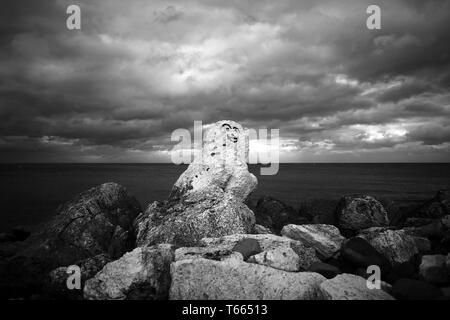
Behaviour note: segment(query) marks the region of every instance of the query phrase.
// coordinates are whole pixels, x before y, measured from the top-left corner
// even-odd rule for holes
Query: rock
[[[405,222],[404,223],[403,227],[419,227],[427,225],[432,223],[436,221],[436,219],[428,218],[421,218],[414,217],[410,218],[407,218]]]
[[[422,253],[428,253],[430,250],[431,252],[431,243],[427,238],[415,236],[412,236],[413,239],[419,252]]]
[[[320,224],[310,225],[293,225],[291,224],[284,227],[281,232],[282,235],[301,242],[307,246],[314,248],[321,257],[325,259],[332,257],[336,252],[340,250],[341,245],[345,239],[340,233],[338,229],[331,225]]]
[[[421,263],[419,267],[419,272],[422,278],[426,281],[435,284],[444,284],[450,281],[450,269],[446,265],[446,256],[442,255],[423,255]]]
[[[267,228],[274,230],[278,233],[285,225],[290,224],[301,224],[308,223],[308,218],[300,216],[299,212],[292,207],[287,205],[281,201],[272,197],[266,196],[262,196],[258,201],[255,210],[256,223],[261,225]]]
[[[257,240],[263,252],[274,251],[290,248],[298,255],[300,262],[300,270],[307,270],[312,263],[320,261],[316,254],[315,250],[312,248],[306,247],[303,243],[286,237],[282,237],[270,234],[254,235],[246,235],[239,234],[235,235],[231,235],[218,238],[205,238],[201,240],[200,244],[210,250],[226,250],[231,251],[236,244],[243,239],[250,238]]]
[[[428,300],[437,299],[441,297],[442,293],[440,289],[433,285],[423,281],[408,279],[400,279],[393,284],[392,292],[393,296],[398,299],[405,300]]]
[[[183,247],[175,250],[175,257],[174,261],[189,260],[201,258],[213,260],[220,261],[227,259],[231,256],[239,256],[242,261],[244,256],[238,252],[234,252],[231,250],[215,247]]]
[[[436,220],[432,222],[432,223],[420,226],[414,227],[406,227],[402,229],[406,233],[410,235],[415,236],[429,238],[435,237],[437,238],[441,238],[445,235],[445,231],[443,225],[440,220]]]
[[[111,259],[106,254],[102,254],[74,263],[74,265],[80,267],[81,279],[81,290],[73,289],[68,289],[67,284],[67,279],[71,275],[67,273],[68,267],[59,267],[49,273],[48,277],[48,281],[45,285],[44,293],[48,297],[62,299],[79,300],[83,298],[83,289],[85,281],[95,276]]]
[[[303,269],[302,264],[299,257],[293,249],[289,247],[281,247],[276,249],[268,250],[252,256],[248,260],[248,262],[254,263],[271,267],[276,269],[293,272],[297,272]]]
[[[340,274],[332,279],[324,281],[320,286],[325,298],[329,300],[393,300],[393,297],[381,289],[369,289],[365,279],[361,277],[350,274]]]
[[[270,229],[258,224],[255,224],[254,231],[253,233],[256,234],[273,234],[273,233]]]
[[[337,225],[344,234],[352,234],[361,230],[373,227],[380,227],[387,226],[389,223],[387,212],[381,203],[371,196],[363,195],[358,196],[346,196],[341,199],[337,207],[336,212]]]
[[[18,242],[3,242],[5,243],[0,243],[0,258],[4,258],[11,257],[17,253],[20,249],[20,243]]]
[[[170,290],[170,299],[177,300],[273,300],[312,300],[322,298],[319,288],[320,283],[326,279],[319,274],[306,272],[288,272],[256,264],[247,263],[238,259],[230,259],[222,261],[216,261],[199,258],[201,259],[176,261],[171,266],[172,284]]]
[[[418,207],[412,214],[417,217],[428,218],[440,218],[446,215],[450,215],[450,190],[440,190],[433,198],[427,201]]]
[[[259,253],[262,251],[260,246],[257,240],[252,238],[244,238],[235,244],[232,250],[232,251],[241,253],[245,261],[249,258],[249,257]]]
[[[416,279],[417,277],[417,269],[413,263],[409,262],[403,262],[405,263],[396,264],[392,267],[391,271],[385,276],[385,280],[392,284],[394,284],[397,280],[405,278],[408,279]]]
[[[106,183],[96,187],[92,188],[82,193],[61,207],[55,216],[41,226],[21,244],[20,250],[8,260],[7,266],[0,278],[2,282],[14,283],[19,286],[31,287],[41,285],[50,271],[61,266],[67,266],[79,261],[101,254],[106,254],[113,258],[118,258],[133,246],[132,222],[142,209],[136,199],[130,195],[124,187],[114,183]]]
[[[358,237],[354,237],[343,243],[340,253],[343,258],[357,267],[361,267],[365,269],[371,265],[375,265],[379,266],[382,274],[385,274],[389,272],[391,268],[391,264],[387,258],[372,247],[365,239]]]
[[[320,262],[314,262],[308,269],[309,272],[313,272],[318,273],[329,279],[333,278],[342,272],[335,266],[326,263]]]
[[[150,247],[139,247],[128,253],[127,253],[118,260],[108,263],[94,278],[87,280],[84,289],[84,298],[92,300],[121,300],[125,299],[134,300],[142,299],[151,300],[167,299],[171,280],[169,272],[170,268],[170,264],[174,259],[174,246],[167,244],[163,244]]]
[[[358,235],[368,241],[377,251],[385,256],[391,263],[391,264],[407,262],[416,255],[419,251],[413,238],[407,234],[402,230],[388,230],[381,232],[370,232]]]
[[[384,281],[380,281],[380,285],[381,289],[382,290],[391,295],[392,295],[392,285]]]
[[[450,215],[448,215],[444,216],[441,220],[441,222],[444,228],[448,230],[449,228],[450,230]]]
[[[244,234],[253,232],[255,221],[254,214],[244,203],[251,192],[256,188],[257,180],[253,174],[249,173],[246,162],[246,156],[248,152],[248,132],[238,124],[232,121],[220,121],[208,127],[205,137],[201,157],[197,156],[187,169],[178,179],[174,186],[168,199],[161,203],[155,202],[136,220],[135,224],[137,231],[137,246],[151,245],[159,243],[170,243],[182,246],[196,246],[203,237],[217,237],[233,234]]]

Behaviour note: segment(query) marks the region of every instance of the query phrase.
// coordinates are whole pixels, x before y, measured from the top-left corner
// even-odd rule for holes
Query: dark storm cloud
[[[0,15],[0,151],[2,161],[168,161],[171,131],[178,128],[191,128],[195,119],[208,123],[223,119],[233,119],[253,128],[279,128],[283,147],[282,160],[294,161],[363,161],[376,159],[390,161],[409,161],[408,155],[415,154],[413,160],[422,161],[447,161],[450,154],[450,64],[450,2],[445,0],[413,1],[296,1],[192,1],[108,1],[102,2],[57,0],[40,2],[19,0],[2,4]],[[65,28],[66,9],[69,4],[79,4],[82,10],[82,31],[70,31]],[[365,28],[368,4],[378,4],[382,11],[382,30],[369,30]]]

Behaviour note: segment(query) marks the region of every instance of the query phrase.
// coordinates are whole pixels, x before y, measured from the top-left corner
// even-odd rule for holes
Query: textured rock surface
[[[379,227],[386,226],[389,224],[387,212],[381,203],[373,197],[365,195],[359,196],[346,196],[340,199],[336,212],[337,225],[340,229],[350,233],[373,227]]]
[[[154,203],[136,220],[137,238],[137,244],[141,246],[162,243],[171,243],[183,246],[194,246],[204,237],[217,237],[231,234],[252,233],[255,223],[254,213],[244,203],[250,193],[256,188],[257,180],[255,176],[247,171],[246,156],[248,152],[248,134],[240,125],[232,121],[219,121],[209,127],[206,133],[201,157],[196,157],[185,172],[181,175],[175,184],[167,201]]]
[[[232,251],[241,253],[244,259],[245,260],[246,260],[251,256],[259,253],[262,251],[258,241],[256,239],[250,238],[244,238],[236,243],[232,249]]]
[[[331,300],[393,300],[394,298],[381,289],[369,289],[367,286],[366,279],[352,274],[341,274],[332,279],[323,282],[320,286],[325,298]]]
[[[59,267],[49,273],[48,281],[45,285],[45,295],[52,298],[63,299],[83,299],[83,290],[85,281],[95,276],[111,259],[106,254],[102,254],[74,263],[74,265],[80,267],[81,275],[81,290],[69,290],[67,287],[67,280],[69,276],[67,272],[68,267]]]
[[[290,224],[282,228],[282,235],[301,242],[307,246],[314,248],[321,257],[325,259],[332,257],[336,252],[340,250],[342,244],[345,239],[340,233],[338,229],[335,226],[323,224],[295,225]]]
[[[135,198],[130,195],[124,187],[114,183],[105,183],[84,192],[62,206],[56,215],[40,227],[21,244],[21,249],[9,260],[5,273],[0,278],[4,281],[17,284],[25,283],[30,286],[40,285],[51,270],[61,266],[67,266],[79,261],[101,254],[106,254],[113,258],[117,258],[134,246],[134,240],[132,233],[132,223],[134,219],[141,211],[140,206]]]
[[[256,234],[271,234],[273,233],[270,229],[258,224],[255,224],[253,233]]]
[[[120,300],[125,299],[145,299],[149,300],[164,299],[168,298],[168,292],[170,285],[170,273],[169,275],[170,264],[174,259],[174,249],[172,245],[166,244],[162,244],[151,247],[139,247],[123,256],[119,259],[109,263],[93,278],[86,281],[84,289],[84,298],[93,300],[102,299]]]
[[[421,263],[419,267],[419,272],[421,276],[425,280],[432,283],[437,284],[444,284],[450,281],[450,269],[446,265],[446,256],[442,255],[423,255]]]
[[[364,239],[359,237],[355,237],[350,239],[343,244],[340,252],[343,259],[358,267],[366,268],[371,265],[376,265],[380,267],[382,274],[388,273],[390,271],[391,267],[389,260],[382,254],[380,253],[374,248]]]
[[[221,261],[201,259],[176,261],[171,266],[172,284],[170,290],[170,299],[194,299],[207,300],[211,299],[254,300],[270,299],[279,300],[309,300],[322,298],[319,286],[326,278],[316,273],[301,272],[297,273],[283,271],[264,266],[244,262],[238,259],[230,259]]]
[[[361,235],[360,236],[368,241],[377,251],[385,256],[393,264],[407,262],[415,255],[420,253],[412,236],[407,235],[403,230],[387,230],[382,232],[375,231],[373,232],[367,232]]]
[[[403,300],[429,300],[441,298],[442,294],[441,290],[437,287],[433,285],[423,281],[408,279],[400,279],[396,281],[392,288],[392,293],[395,298]]]
[[[272,197],[266,196],[262,196],[258,201],[255,210],[256,223],[275,231],[280,232],[283,227],[288,224],[301,224],[308,223],[308,220],[304,217],[300,216],[299,212],[292,207],[287,205],[281,201]]]
[[[314,262],[320,261],[316,254],[315,250],[312,248],[306,247],[303,243],[286,237],[282,237],[270,234],[254,235],[244,235],[241,234],[237,235],[232,235],[219,238],[205,238],[201,240],[200,244],[207,247],[210,251],[212,247],[216,250],[225,250],[232,251],[232,250],[236,243],[246,238],[251,238],[257,240],[263,252],[266,252],[274,250],[286,249],[290,248],[298,255],[300,262],[300,269],[305,270]]]
[[[254,263],[271,267],[277,269],[287,271],[295,272],[306,269],[301,267],[303,260],[302,262],[297,254],[292,248],[288,247],[279,247],[279,248],[266,251],[260,253],[252,256],[248,260],[248,262]]]

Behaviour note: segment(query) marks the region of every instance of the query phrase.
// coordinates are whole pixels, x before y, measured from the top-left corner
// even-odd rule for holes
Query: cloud
[[[65,28],[66,9],[70,1],[59,0],[31,3],[20,0],[4,4],[0,17],[0,147],[1,161],[169,161],[170,135],[177,128],[191,128],[195,119],[208,123],[223,119],[232,119],[252,128],[278,128],[283,144],[282,161],[384,161],[441,161],[449,157],[450,69],[450,3],[444,0],[379,2],[382,12],[382,30],[368,30],[365,26],[367,1],[267,1],[146,1],[142,0],[97,2],[77,1],[82,11],[82,31],[70,31]]]

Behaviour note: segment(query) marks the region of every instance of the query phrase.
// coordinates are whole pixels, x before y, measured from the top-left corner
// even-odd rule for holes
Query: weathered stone
[[[241,253],[245,261],[249,258],[249,257],[259,253],[262,251],[258,241],[256,239],[250,238],[245,238],[236,243],[232,249],[232,251]]]
[[[383,232],[379,232],[365,233],[359,236],[368,241],[377,251],[385,256],[392,264],[397,263],[401,263],[409,261],[413,256],[419,253],[419,251],[413,238],[405,233],[403,230],[387,230]]]
[[[287,205],[281,201],[272,197],[266,196],[262,196],[258,201],[255,210],[256,223],[268,228],[274,230],[278,233],[285,225],[290,224],[301,224],[308,223],[307,219],[299,214],[293,207]]]
[[[254,263],[271,267],[277,269],[287,271],[296,272],[305,269],[301,267],[301,262],[299,257],[292,248],[288,247],[281,247],[276,249],[268,250],[252,256],[248,260],[248,262]]]
[[[353,233],[367,228],[387,226],[389,224],[387,212],[381,203],[371,196],[363,195],[358,196],[346,196],[340,199],[336,212],[337,224],[340,230],[346,233]]]
[[[341,250],[341,255],[343,258],[357,267],[361,267],[366,268],[372,265],[376,265],[380,267],[382,274],[386,274],[390,271],[391,267],[389,260],[382,254],[373,248],[365,239],[358,237],[354,237],[343,243]]]
[[[322,275],[328,279],[334,278],[336,276],[341,273],[339,269],[335,266],[326,263],[320,262],[314,262],[308,269],[307,271],[312,272],[318,273]]]
[[[139,246],[161,243],[171,243],[182,246],[196,246],[202,237],[219,237],[225,235],[253,232],[255,221],[254,214],[244,203],[250,193],[256,188],[257,180],[255,176],[247,171],[246,156],[248,152],[248,133],[238,124],[232,121],[220,121],[208,127],[205,137],[201,157],[198,155],[176,182],[167,201],[161,203],[155,202],[136,220],[137,242]]]
[[[86,281],[84,289],[84,298],[94,300],[119,300],[128,299],[132,300],[139,299],[155,300],[160,299],[167,299],[170,285],[170,273],[169,275],[170,264],[174,259],[174,246],[167,244],[163,244],[150,247],[139,247],[123,256],[118,260],[109,263],[93,278]]]
[[[171,270],[172,284],[170,290],[170,299],[192,300],[229,300],[263,300],[267,299],[280,300],[306,300],[321,299],[319,284],[326,279],[318,274],[305,272],[293,273],[251,263],[247,263],[237,259],[230,259],[222,261],[215,261],[200,258],[193,260],[183,260],[172,263]]]
[[[315,249],[307,247],[301,242],[286,237],[282,237],[270,234],[252,235],[246,235],[238,234],[236,235],[225,236],[220,238],[205,238],[201,240],[201,245],[209,248],[213,248],[216,250],[226,250],[231,251],[236,244],[243,239],[248,238],[257,240],[263,252],[291,248],[299,256],[300,262],[300,269],[305,270],[314,262],[320,261],[316,254]]]
[[[431,300],[441,298],[442,294],[441,290],[437,287],[433,285],[423,281],[408,279],[400,279],[393,284],[392,292],[393,296],[398,299],[405,300]]]
[[[273,233],[270,229],[258,224],[255,224],[254,231],[253,233],[256,234],[273,234]]]
[[[186,260],[202,258],[207,259],[213,260],[220,261],[227,259],[232,256],[240,256],[242,261],[243,259],[242,255],[238,252],[234,252],[230,250],[217,247],[213,246],[211,247],[185,247],[179,248],[175,250],[175,257],[174,261]]]
[[[60,207],[57,214],[41,226],[21,244],[20,250],[8,260],[7,266],[0,278],[2,282],[14,283],[19,286],[40,286],[49,272],[57,267],[70,265],[76,262],[101,254],[106,254],[113,258],[117,258],[133,247],[132,222],[142,209],[136,199],[129,194],[125,188],[115,183],[105,183],[84,192]]]
[[[384,291],[380,289],[369,289],[367,286],[366,279],[350,274],[340,274],[334,278],[323,282],[320,286],[325,298],[329,300],[393,300],[394,298]]]
[[[332,257],[340,248],[345,238],[341,235],[339,231],[335,226],[322,224],[308,225],[293,225],[291,224],[284,227],[281,232],[282,235],[299,241],[306,245],[306,246],[314,248],[321,257],[325,259]]]
[[[427,201],[418,207],[412,214],[417,217],[430,218],[440,218],[446,215],[450,215],[450,190],[440,190],[433,198]]]
[[[436,284],[443,284],[447,283],[450,279],[450,271],[446,265],[446,256],[442,255],[423,255],[421,263],[419,267],[419,272],[421,276],[425,281]]]
[[[75,289],[68,289],[67,284],[67,279],[71,275],[67,273],[68,267],[59,267],[49,273],[48,278],[48,282],[46,282],[44,291],[46,296],[48,296],[52,298],[77,300],[83,298],[83,289],[85,281],[95,276],[111,259],[106,254],[102,254],[74,263],[74,265],[80,267],[81,279],[80,277],[81,286],[81,290]]]

